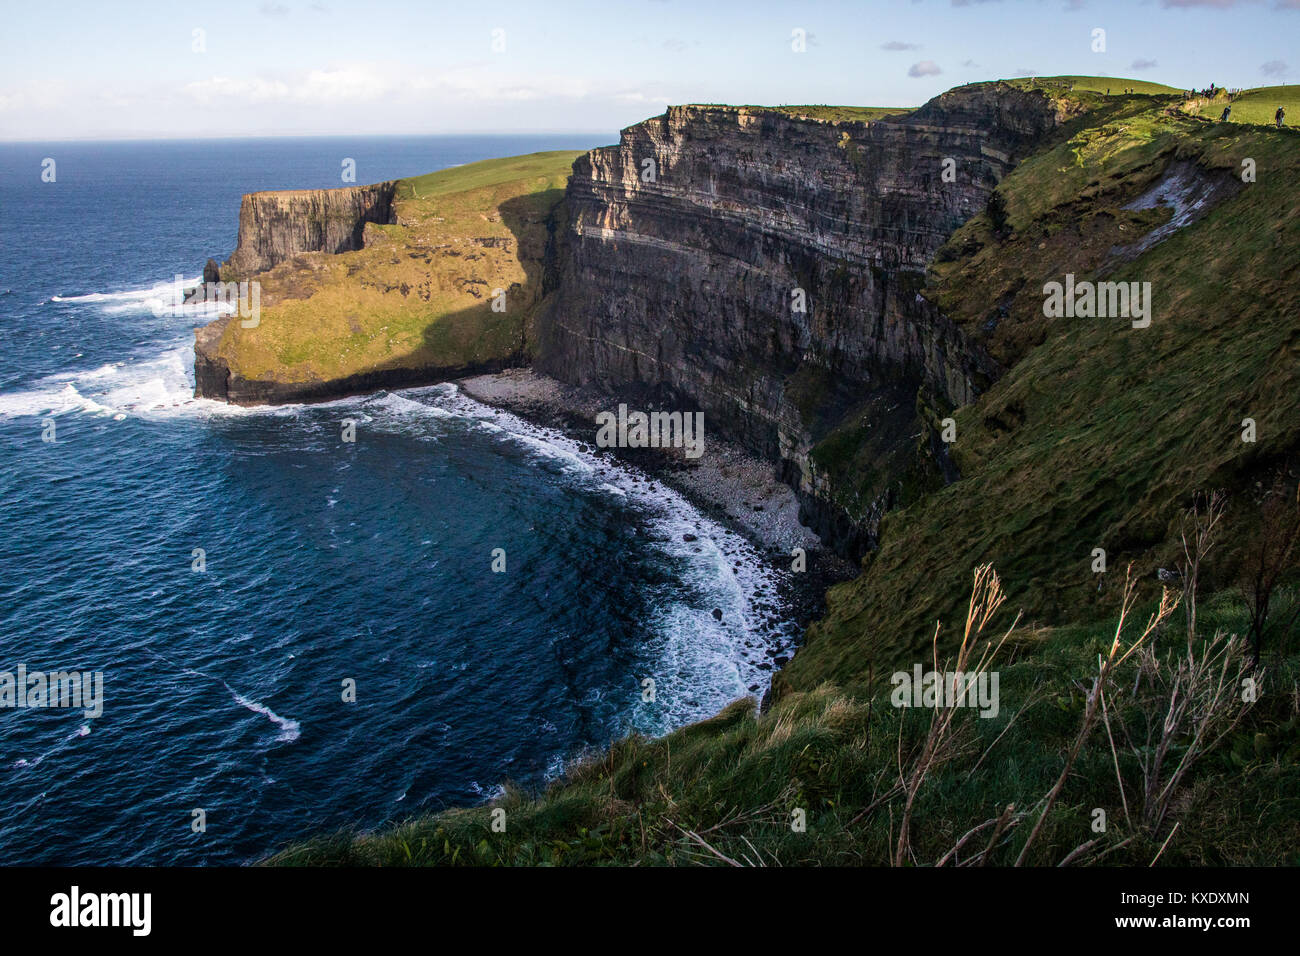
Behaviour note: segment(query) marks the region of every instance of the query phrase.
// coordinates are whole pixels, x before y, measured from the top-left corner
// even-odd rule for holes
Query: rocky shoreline
[[[618,457],[683,494],[698,510],[745,538],[758,549],[772,566],[787,572],[792,569],[794,548],[803,549],[807,568],[801,573],[787,575],[791,590],[786,596],[795,622],[803,629],[824,611],[827,588],[857,575],[858,566],[837,554],[799,520],[799,504],[793,488],[781,481],[774,464],[761,460],[735,444],[706,435],[704,456],[691,461],[674,449],[610,449]],[[469,398],[507,411],[540,426],[554,428],[577,440],[592,444],[596,433],[595,417],[598,412],[611,410],[618,400],[594,388],[567,385],[525,367],[460,379],[456,383]]]

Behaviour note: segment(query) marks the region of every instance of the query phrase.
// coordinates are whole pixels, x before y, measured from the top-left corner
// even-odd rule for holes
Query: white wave
[[[469,788],[473,793],[485,802],[490,802],[499,799],[505,795],[506,791],[504,785],[498,784],[485,788],[477,781],[470,781]]]
[[[195,286],[202,281],[202,276],[182,280],[178,282],[174,279],[143,288],[113,292],[106,292],[67,296],[54,295],[49,301],[57,303],[100,303],[113,302],[146,301],[152,298],[171,301],[175,294],[176,290]]]
[[[409,428],[413,420],[446,428],[469,427],[525,452],[557,479],[582,489],[627,503],[644,521],[652,545],[675,567],[675,582],[646,597],[652,609],[647,623],[653,634],[649,649],[656,681],[656,704],[633,714],[641,731],[666,732],[691,721],[711,716],[732,700],[750,694],[763,694],[770,682],[773,658],[793,646],[796,631],[778,606],[770,616],[757,611],[758,603],[774,603],[784,573],[772,567],[744,538],[699,512],[682,494],[608,455],[593,453],[588,446],[557,431],[535,425],[512,414],[469,399],[452,383],[376,395],[363,402],[380,427]]]
[[[279,728],[280,732],[275,739],[281,742],[294,742],[300,737],[300,725],[298,721],[281,717],[263,703],[250,700],[237,692],[224,681],[221,682],[231,694],[236,702],[250,711],[264,716]]]
[[[770,621],[755,607],[779,592],[782,575],[744,538],[699,512],[682,494],[612,457],[590,453],[586,446],[557,431],[537,426],[512,414],[468,399],[454,384],[425,390],[438,404],[466,420],[494,426],[497,438],[533,452],[539,460],[562,462],[561,479],[605,495],[617,495],[644,517],[654,547],[675,565],[678,578],[674,585],[648,597],[653,608],[649,622],[654,635],[650,652],[655,661],[656,704],[635,714],[642,730],[664,732],[712,715],[731,701],[749,694],[763,694],[770,682],[773,657],[794,646],[796,628],[778,612]]]
[[[103,405],[81,394],[73,384],[67,383],[60,388],[54,387],[48,389],[8,393],[0,393],[0,415],[10,417],[54,415],[75,412],[97,413],[108,411]]]
[[[300,725],[298,721],[281,717],[264,704],[258,701],[251,700],[238,692],[225,680],[197,669],[182,665],[150,648],[144,647],[145,652],[188,675],[196,676],[223,686],[236,702],[250,711],[265,717],[281,729],[275,740],[282,742],[294,742],[300,737]]]
[[[142,361],[110,363],[91,369],[57,373],[38,380],[26,389],[0,393],[0,416],[13,417],[71,413],[148,416],[198,413],[208,415],[291,414],[297,406],[251,409],[206,399],[196,399],[193,394],[193,346],[181,343]]]

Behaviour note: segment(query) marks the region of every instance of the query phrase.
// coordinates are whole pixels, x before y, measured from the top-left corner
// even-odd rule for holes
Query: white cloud
[[[927,76],[939,75],[942,71],[938,64],[931,60],[926,60],[915,63],[908,69],[908,75],[915,78]]]

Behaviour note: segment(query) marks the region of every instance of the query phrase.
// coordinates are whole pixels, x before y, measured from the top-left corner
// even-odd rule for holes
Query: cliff
[[[390,224],[396,222],[394,204],[397,182],[382,183],[325,190],[270,191],[246,194],[241,201],[236,249],[220,272],[226,280],[266,271],[297,254],[305,252],[339,253],[362,248],[366,223]]]
[[[544,278],[554,254],[555,217],[574,152],[550,152],[471,164],[408,180],[335,190],[256,193],[243,197],[238,248],[219,272],[222,280],[251,277],[260,288],[260,314],[253,320],[229,315],[195,331],[195,395],[240,404],[310,402],[373,390],[425,384],[526,363],[531,355],[531,318],[546,292]]]
[[[244,402],[309,400],[520,364],[623,400],[704,412],[706,435],[733,439],[776,464],[801,501],[803,518],[839,551],[864,558],[862,575],[828,593],[828,612],[774,683],[774,692],[858,679],[874,665],[912,659],[940,622],[957,634],[972,567],[994,559],[1016,607],[1047,623],[1109,605],[1108,583],[1082,558],[1103,547],[1114,570],[1132,561],[1147,580],[1177,559],[1176,516],[1195,492],[1220,486],[1240,491],[1244,515],[1254,492],[1291,468],[1300,439],[1296,284],[1268,265],[1296,261],[1293,132],[1209,124],[1166,93],[1108,96],[1063,80],[963,86],[907,114],[842,109],[682,106],[625,130],[617,146],[478,164],[398,184],[395,225],[364,224],[361,250],[301,253],[260,274],[266,306],[258,329],[225,319],[196,335],[197,394]],[[1044,284],[1068,276],[1150,283],[1157,318],[1144,330],[1117,321],[1046,319]],[[1247,186],[1238,176],[1245,155],[1270,172]],[[487,306],[492,290],[504,290],[511,307],[498,315]],[[1258,440],[1241,441],[1242,418],[1260,423]]]
[[[845,551],[860,554],[875,543],[881,513],[903,497],[897,478],[910,467],[921,423],[916,394],[922,389],[942,408],[968,403],[997,375],[997,365],[919,293],[928,261],[957,227],[984,208],[993,189],[1019,157],[1064,120],[1064,109],[1044,95],[1004,85],[981,85],[945,93],[914,113],[868,122],[811,119],[774,109],[685,105],[623,131],[619,145],[594,150],[577,161],[568,188],[569,228],[556,305],[540,319],[538,369],[562,380],[626,393],[644,389],[685,408],[703,410],[707,428],[777,462],[800,493],[807,521]],[[836,482],[834,447],[815,454],[819,442],[866,416],[872,420],[873,474]]]

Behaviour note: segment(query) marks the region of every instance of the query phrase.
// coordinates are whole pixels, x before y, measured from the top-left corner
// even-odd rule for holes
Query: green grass
[[[768,105],[748,104],[739,106],[728,104],[689,104],[690,106],[706,108],[721,108],[731,110],[777,113],[797,119],[809,119],[828,122],[870,122],[893,116],[901,116],[914,111],[914,107],[878,107],[817,104],[799,105]]]
[[[912,766],[929,726],[929,710],[893,708],[884,675],[877,686],[823,687],[790,695],[759,717],[753,699],[738,701],[716,717],[658,739],[630,736],[569,770],[566,776],[538,795],[513,787],[491,805],[427,815],[371,833],[341,832],[289,847],[268,861],[275,865],[722,865],[724,860],[769,865],[886,865],[893,857],[903,805],[902,795],[887,796],[902,764]],[[1259,702],[1229,736],[1196,763],[1160,825],[1142,824],[1141,772],[1118,729],[1121,719],[1133,730],[1160,716],[1161,697],[1154,691],[1128,696],[1137,668],[1133,660],[1117,674],[1109,719],[1119,742],[1123,797],[1104,726],[1095,726],[1026,862],[1051,866],[1088,840],[1099,839],[1089,858],[1112,865],[1146,866],[1158,855],[1162,866],[1300,864],[1300,723],[1294,697],[1298,662],[1292,658],[1272,667]],[[999,714],[989,719],[958,711],[952,733],[959,746],[922,781],[914,804],[909,861],[923,866],[936,863],[972,828],[999,815],[1009,803],[1029,815],[988,858],[994,866],[1013,863],[1080,727],[1084,702],[1075,681],[1085,681],[1112,638],[1113,625],[1025,633],[1004,646],[999,669]],[[1242,625],[1242,609],[1228,599],[1204,604],[1200,619],[1207,628]],[[1167,662],[1186,652],[1181,621],[1176,618],[1153,640],[1159,658]],[[1097,807],[1109,818],[1104,835],[1091,830]],[[1165,768],[1166,776],[1189,738],[1180,736]],[[965,847],[966,859],[985,848],[987,835]],[[807,821],[802,833],[791,828],[797,809]]]
[[[1100,93],[1105,94],[1108,90],[1111,95],[1118,95],[1127,90],[1137,94],[1154,95],[1182,94],[1182,90],[1162,84],[1127,78],[1073,75],[1022,78],[1016,78],[1004,81],[1024,89],[1052,89],[1066,91]]]
[[[764,109],[781,113],[796,118],[804,118],[834,122],[869,122],[896,116],[901,116],[914,111],[912,107],[872,107],[817,105],[785,105],[769,107],[745,107],[749,109]]]
[[[1231,106],[1230,122],[1237,123],[1270,126],[1275,126],[1274,114],[1277,108],[1282,106],[1286,111],[1286,123],[1292,127],[1300,125],[1300,85],[1293,84],[1247,90],[1230,101],[1225,94],[1210,100],[1200,101],[1196,111],[1198,115],[1217,121],[1225,106]]]
[[[401,181],[398,192],[398,198],[428,199],[521,181],[535,180],[537,191],[564,189],[572,164],[581,153],[580,151],[549,151],[510,157],[481,161],[438,171]]]

